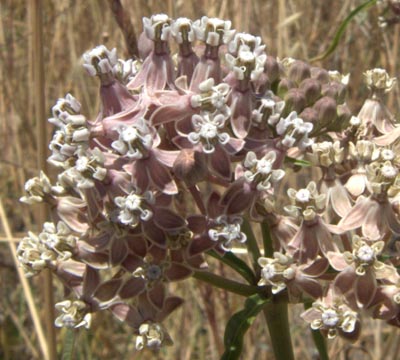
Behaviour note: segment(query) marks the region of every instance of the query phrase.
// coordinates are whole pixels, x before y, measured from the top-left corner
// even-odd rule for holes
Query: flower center
[[[324,325],[331,327],[333,327],[337,325],[339,321],[339,317],[336,311],[332,309],[327,309],[329,310],[324,311],[322,315],[322,321]]]
[[[89,159],[85,156],[83,156],[76,160],[75,168],[80,172],[83,172],[87,170],[89,166]]]
[[[137,139],[138,139],[139,135],[138,130],[132,127],[129,127],[125,129],[122,132],[121,136],[123,141],[127,142],[131,142]]]
[[[263,277],[268,280],[271,280],[276,274],[275,268],[273,264],[267,264],[262,270]]]
[[[125,204],[126,208],[132,211],[140,209],[141,201],[141,197],[135,194],[131,194],[127,196]]]
[[[150,280],[156,280],[160,278],[162,273],[160,266],[153,264],[148,267],[146,273],[146,277]]]
[[[257,171],[262,174],[268,174],[270,173],[272,169],[271,162],[265,159],[262,159],[257,162]]]
[[[369,262],[374,259],[374,251],[371,247],[367,245],[362,245],[358,250],[356,254],[357,258],[365,262]]]
[[[311,195],[309,190],[307,189],[300,189],[296,194],[296,200],[300,202],[301,203],[306,203],[310,201],[310,197]]]
[[[203,138],[207,139],[211,139],[216,137],[218,132],[216,125],[210,123],[206,123],[204,124],[203,124],[200,130],[200,134]]]

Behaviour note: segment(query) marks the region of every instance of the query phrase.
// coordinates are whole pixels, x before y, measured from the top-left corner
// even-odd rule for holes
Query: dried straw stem
[[[30,287],[28,282],[23,272],[22,268],[19,267],[16,250],[16,246],[14,242],[9,242],[10,249],[18,274],[23,290],[24,294],[32,319],[34,326],[38,339],[40,348],[43,354],[45,360],[50,360],[47,342],[45,337],[39,317],[37,309],[35,305]],[[4,231],[7,237],[11,239],[13,238],[8,220],[4,208],[3,203],[0,197],[0,218],[2,225]]]
[[[42,10],[43,2],[38,0],[29,1],[32,31],[33,70],[34,78],[34,92],[36,96],[35,107],[37,139],[37,160],[38,168],[46,171],[47,131],[46,124],[44,74],[43,47]],[[47,332],[48,357],[52,360],[57,358],[56,347],[56,336],[54,328],[54,304],[52,282],[52,275],[49,270],[45,270],[42,275],[43,279],[43,287],[45,311],[45,321]],[[39,222],[44,223],[47,217],[47,209],[44,207],[39,207]]]
[[[120,0],[109,0],[109,4],[111,9],[118,24],[123,34],[126,44],[128,50],[131,57],[136,58],[139,56],[137,40],[135,32],[134,27],[128,15],[124,10]]]

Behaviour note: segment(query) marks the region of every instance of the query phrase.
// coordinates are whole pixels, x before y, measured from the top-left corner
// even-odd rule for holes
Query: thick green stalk
[[[276,360],[294,360],[294,355],[293,351],[288,318],[288,315],[287,292],[281,293],[272,296],[272,302],[266,305],[264,309],[264,315],[266,320],[274,353]],[[262,222],[261,227],[263,237],[264,253],[266,257],[273,257],[273,246],[268,224]]]
[[[286,296],[275,295],[273,299],[272,303],[266,305],[264,309],[264,315],[266,319],[271,341],[274,354],[276,360],[294,360],[294,356],[288,319],[288,306]]]
[[[264,252],[264,256],[267,257],[272,257],[273,255],[273,247],[272,240],[270,232],[268,223],[264,222],[265,223],[261,223],[261,229],[263,238]]]
[[[197,279],[208,283],[216,287],[221,288],[236,294],[244,296],[248,296],[256,294],[260,289],[256,286],[248,285],[231,280],[225,278],[212,273],[200,271],[195,271],[193,277]]]
[[[320,358],[320,360],[329,360],[329,356],[327,350],[326,341],[325,339],[319,330],[311,330],[312,335],[314,343],[318,351]],[[305,302],[304,304],[304,308],[307,309],[311,307],[313,303],[309,302]]]
[[[257,276],[259,276],[260,272],[260,266],[259,266],[257,261],[260,256],[261,256],[258,244],[250,223],[246,218],[241,226],[241,230],[245,233],[247,237],[246,244],[248,252],[251,254],[252,258],[252,262],[254,270],[255,271]]]

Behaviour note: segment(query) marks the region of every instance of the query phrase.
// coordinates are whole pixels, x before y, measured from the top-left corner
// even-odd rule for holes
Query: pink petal
[[[300,275],[296,276],[295,280],[297,285],[301,287],[304,292],[309,295],[313,298],[318,298],[322,296],[322,287],[320,283],[317,280],[309,278],[300,274]]]
[[[329,262],[324,258],[318,258],[310,264],[303,268],[302,272],[307,275],[311,277],[317,277],[323,274],[327,270],[329,266]]]
[[[114,266],[118,265],[122,262],[123,262],[126,257],[128,253],[128,249],[126,244],[124,240],[119,238],[114,238],[111,245],[110,250],[110,263]]]
[[[84,277],[83,288],[84,295],[90,297],[93,293],[99,284],[100,282],[100,276],[98,271],[93,268],[87,265]]]
[[[329,251],[326,256],[329,261],[329,263],[334,269],[338,271],[342,271],[347,267],[349,266],[344,259],[344,258],[343,254],[339,252],[335,252]]]
[[[180,216],[171,210],[170,210],[166,208],[157,208],[156,210],[155,208],[154,220],[158,226],[165,230],[176,230],[181,228],[185,226],[187,224],[186,223],[185,219]]]
[[[371,201],[367,198],[361,196],[358,199],[356,204],[344,218],[339,222],[338,226],[345,231],[352,230],[361,227],[365,219],[365,217],[371,205]]]
[[[364,193],[366,187],[366,183],[367,179],[365,174],[355,174],[350,177],[345,185],[346,189],[355,197],[357,197]]]
[[[332,206],[336,214],[337,214],[342,218],[346,216],[350,210],[351,209],[351,205],[350,200],[346,191],[344,187],[338,182],[337,182],[335,186],[331,188],[331,200]]]
[[[217,145],[216,147],[215,145],[215,151],[211,154],[210,155],[210,163],[211,167],[215,172],[216,173],[223,178],[229,181],[231,178],[231,166],[230,168],[231,163],[229,155],[225,152],[222,146]]]
[[[169,195],[173,195],[178,193],[178,189],[175,182],[172,177],[168,170],[161,164],[152,156],[147,160],[147,168],[148,174],[154,185],[162,192]]]
[[[367,308],[370,303],[375,295],[377,289],[377,285],[375,276],[373,270],[369,270],[362,276],[357,276],[356,285],[355,283],[356,292],[355,290],[356,298],[359,307],[363,308]]]
[[[354,270],[353,267],[349,266],[341,272],[336,276],[333,284],[334,288],[338,289],[342,292],[341,293],[345,294],[350,291],[354,287],[357,275],[356,275]]]

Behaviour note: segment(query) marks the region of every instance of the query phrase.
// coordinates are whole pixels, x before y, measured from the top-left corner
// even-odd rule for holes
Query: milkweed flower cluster
[[[400,234],[400,165],[398,142],[400,128],[384,104],[384,94],[392,89],[396,81],[380,68],[366,71],[364,75],[371,94],[357,116],[352,114],[346,103],[347,75],[325,70],[291,58],[280,60],[268,55],[260,37],[234,31],[229,21],[205,17],[193,22],[185,18],[173,20],[163,13],[143,20],[145,41],[140,44],[142,58],[128,61],[118,59],[116,50],[101,45],[83,55],[83,66],[88,74],[99,78],[102,105],[97,117],[89,121],[81,112],[81,104],[70,94],[56,102],[49,121],[57,128],[49,146],[51,153],[48,160],[59,172],[52,182],[43,172],[25,184],[27,195],[20,200],[29,204],[44,202],[50,204],[55,222],[46,223],[39,236],[31,232],[19,245],[18,258],[27,276],[34,276],[46,267],[51,269],[70,290],[70,297],[55,305],[61,313],[56,320],[56,326],[89,327],[94,313],[106,310],[133,328],[137,336],[136,347],[155,349],[173,342],[161,321],[183,303],[182,299],[170,293],[168,284],[207,270],[207,253],[222,256],[251,237],[251,226],[259,223],[269,228],[272,252],[259,258],[257,268],[259,292],[269,297],[285,291],[290,302],[315,301],[301,317],[330,338],[338,335],[355,341],[361,330],[361,311],[398,326],[400,322],[400,278],[397,270],[398,246],[391,240]],[[294,188],[285,185],[298,174],[309,181]],[[178,56],[171,54],[169,43],[172,39],[177,42]]]

